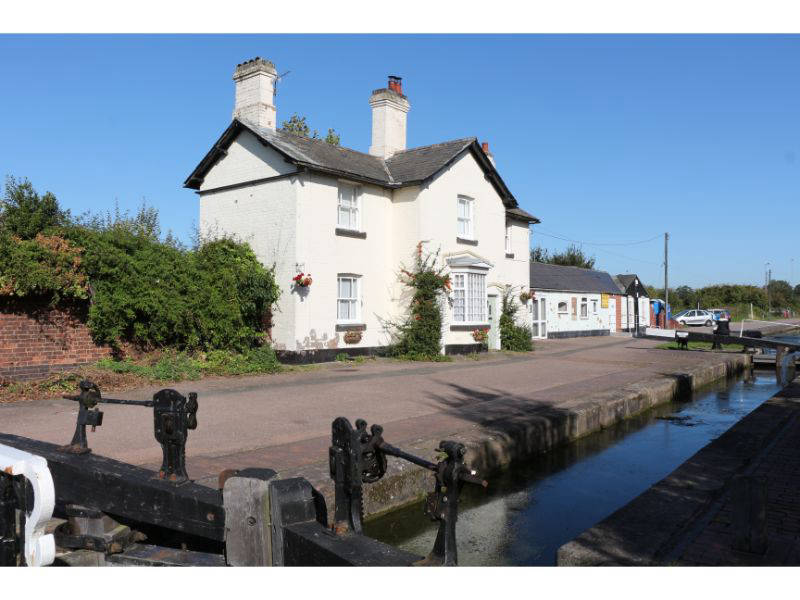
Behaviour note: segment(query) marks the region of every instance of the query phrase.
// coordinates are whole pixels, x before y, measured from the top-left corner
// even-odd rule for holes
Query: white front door
[[[534,298],[530,300],[531,304],[532,318],[532,338],[543,339],[547,337],[546,310],[546,298]]]
[[[488,348],[498,350],[501,348],[501,342],[499,332],[498,295],[487,295],[487,311],[489,327]]]

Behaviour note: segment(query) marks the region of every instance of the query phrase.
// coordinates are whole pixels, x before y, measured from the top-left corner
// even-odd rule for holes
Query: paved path
[[[657,342],[620,336],[539,341],[533,354],[510,355],[496,353],[478,360],[460,359],[452,363],[412,363],[384,360],[326,365],[310,371],[231,379],[212,379],[174,384],[180,392],[198,391],[199,397],[198,429],[191,433],[187,450],[187,465],[190,476],[210,482],[222,469],[263,466],[285,471],[326,460],[331,421],[339,415],[383,424],[387,441],[397,444],[430,438],[437,439],[502,420],[536,408],[576,404],[591,394],[678,373],[699,365],[720,363],[720,354],[656,350]],[[138,407],[105,405],[104,425],[89,435],[91,448],[97,453],[136,464],[159,466],[160,448],[153,438],[151,411]],[[68,443],[74,428],[76,403],[60,399],[0,405],[0,431],[58,443]],[[157,388],[152,387],[120,392],[119,396],[132,399],[148,399]]]

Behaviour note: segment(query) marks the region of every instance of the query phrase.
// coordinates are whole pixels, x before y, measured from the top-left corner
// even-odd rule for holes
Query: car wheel
[[[707,320],[705,323],[706,328],[707,327],[710,327],[712,325],[712,321],[711,320]]]

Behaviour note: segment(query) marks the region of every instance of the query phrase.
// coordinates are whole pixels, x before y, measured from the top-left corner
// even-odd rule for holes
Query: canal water
[[[757,372],[755,378],[731,380],[701,390],[688,402],[666,404],[519,465],[491,479],[488,491],[465,485],[460,508],[457,534],[460,565],[554,565],[558,548],[626,504],[672,471],[710,441],[717,437],[779,390],[773,371]],[[365,523],[365,534],[419,555],[426,555],[432,547],[437,525],[422,514],[422,505],[418,504]]]

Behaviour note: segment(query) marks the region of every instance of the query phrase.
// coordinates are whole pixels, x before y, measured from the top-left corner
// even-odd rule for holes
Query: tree
[[[32,240],[40,233],[49,228],[65,224],[69,218],[69,212],[60,209],[57,199],[52,193],[48,192],[41,196],[35,191],[31,183],[26,179],[19,181],[9,175],[6,180],[4,196],[0,202],[0,226],[12,235],[25,240]]]
[[[288,121],[283,121],[282,127],[282,131],[295,135],[312,139],[320,139],[317,130],[312,131],[306,121],[306,117],[293,114]],[[334,129],[329,128],[324,141],[335,146],[340,146],[340,135],[336,133]]]
[[[784,280],[771,280],[768,287],[770,303],[773,307],[780,308],[785,308],[792,304],[792,294],[793,290],[788,282]]]
[[[538,247],[531,250],[531,261],[538,262],[567,266],[574,266],[589,269],[594,269],[596,260],[594,256],[590,257],[580,248],[575,244],[571,244],[567,249],[560,253],[551,253],[546,249]]]
[[[796,302],[800,302],[800,284],[798,284],[794,289],[793,291],[795,299]]]

